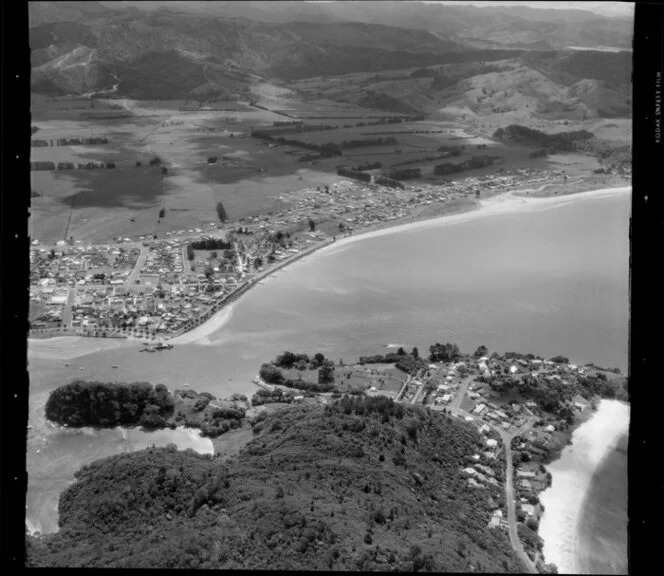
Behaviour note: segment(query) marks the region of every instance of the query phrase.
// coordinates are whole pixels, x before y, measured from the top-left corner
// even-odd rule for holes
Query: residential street
[[[505,486],[506,502],[508,515],[508,528],[510,540],[513,548],[524,564],[528,569],[530,573],[539,573],[534,564],[527,555],[518,536],[516,521],[515,502],[513,483],[513,467],[511,445],[512,435],[505,432],[501,432],[501,437],[505,446],[506,466],[506,481]]]
[[[124,285],[126,289],[130,289],[134,284],[135,280],[139,274],[148,253],[148,248],[144,246],[141,246],[141,252],[132,271],[128,277]]]

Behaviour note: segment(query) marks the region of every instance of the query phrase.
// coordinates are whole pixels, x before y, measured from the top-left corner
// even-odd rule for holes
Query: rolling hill
[[[382,73],[378,75],[352,74],[336,77],[304,79],[291,85],[305,98],[314,100],[318,98],[339,99],[361,105],[387,109],[396,112],[439,114],[453,118],[461,116],[479,118],[507,116],[578,120],[594,118],[608,118],[627,117],[631,116],[631,61],[628,53],[543,52],[528,51],[501,60],[450,64]],[[590,67],[586,65],[590,59],[594,64]],[[499,56],[505,53],[496,51]]]
[[[246,97],[257,82],[266,81],[287,86],[302,79],[404,70],[433,65],[440,73],[427,83],[421,77],[408,83],[364,82],[363,89],[345,99],[394,110],[423,111],[467,109],[469,114],[483,115],[528,106],[527,110],[562,117],[579,104],[587,117],[628,115],[631,57],[627,52],[541,50],[563,44],[561,37],[582,45],[582,40],[569,31],[571,19],[558,11],[526,10],[522,14],[499,7],[481,8],[396,2],[393,9],[376,11],[374,4],[360,2],[294,3],[293,10],[277,10],[261,2],[170,3],[167,10],[159,2],[145,3],[155,10],[140,10],[129,2],[119,3],[133,10],[111,10],[103,4],[68,2],[59,17],[47,22],[51,2],[34,3],[35,24],[30,30],[33,66],[32,77],[33,91],[49,94],[89,94],[112,91],[118,97],[162,99]],[[624,23],[577,10],[572,27],[582,25],[588,39],[608,26],[624,27]],[[513,88],[510,94],[490,96],[475,94],[483,82],[495,83],[497,92]],[[513,69],[486,76],[488,62],[511,61]],[[610,41],[597,37],[591,42]],[[547,12],[555,12],[547,22]]]
[[[462,469],[475,462],[471,455],[484,452],[484,441],[473,427],[422,408],[398,405],[385,398],[346,398],[325,407],[306,406],[286,408],[254,424],[254,438],[237,456],[227,462],[173,449],[150,449],[100,460],[77,472],[77,480],[60,498],[60,532],[37,538],[28,537],[27,560],[29,566],[271,569],[520,572],[524,570],[511,548],[507,533],[487,527],[492,510],[504,503],[503,462],[482,456],[482,462],[496,472],[497,484],[470,490]]]

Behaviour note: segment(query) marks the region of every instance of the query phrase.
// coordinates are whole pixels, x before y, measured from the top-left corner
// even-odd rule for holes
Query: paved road
[[[148,248],[141,245],[141,252],[132,271],[128,277],[124,285],[127,290],[133,285],[136,278],[139,274],[148,253]]]
[[[508,522],[508,529],[511,545],[519,557],[530,573],[538,573],[537,569],[526,553],[518,536],[516,519],[514,490],[513,485],[513,468],[511,442],[513,435],[505,432],[501,432],[501,437],[505,446],[506,466],[506,479],[505,488]]]
[[[424,390],[425,386],[423,383],[421,383],[412,400],[411,399],[411,404],[415,404],[418,401]]]
[[[511,441],[514,436],[522,433],[529,428],[536,419],[532,419],[522,427],[515,433],[510,434],[499,428],[492,423],[488,421],[478,418],[500,434],[503,443],[505,448],[506,462],[506,478],[505,487],[508,529],[511,544],[514,550],[524,565],[530,573],[539,573],[534,563],[530,559],[526,553],[518,536],[517,528],[513,479],[514,472],[512,458]],[[459,408],[452,408],[452,413],[458,414],[463,417],[470,416],[469,413]]]
[[[471,382],[471,378],[465,378],[462,382],[457,393],[450,406],[454,410],[458,410],[467,392],[469,386]]]
[[[76,291],[75,286],[70,286],[68,290],[68,298],[63,310],[62,321],[63,326],[67,328],[71,328],[72,316],[72,305],[73,307]]]
[[[395,401],[400,401],[402,397],[410,382],[410,375],[408,375],[397,395],[395,399]]]

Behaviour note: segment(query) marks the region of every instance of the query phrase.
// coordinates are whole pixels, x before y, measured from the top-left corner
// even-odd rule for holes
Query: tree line
[[[545,149],[550,153],[575,151],[576,143],[585,141],[593,138],[593,134],[588,131],[584,130],[561,132],[554,134],[547,134],[538,130],[518,125],[510,125],[506,127],[497,129],[492,136],[496,140],[521,144],[537,146]]]
[[[377,178],[376,177],[375,182],[380,185],[392,188],[396,188],[403,189],[405,188],[404,184],[397,180],[385,176],[381,176]]]
[[[30,170],[33,171],[63,170],[88,169],[112,169],[116,168],[116,164],[112,162],[104,163],[102,162],[98,163],[92,162],[75,164],[71,162],[59,162],[57,165],[53,162],[49,161],[35,161],[30,163]]]
[[[358,172],[350,170],[344,168],[340,168],[336,171],[338,175],[342,176],[367,183],[371,181],[371,175],[364,172]]]
[[[54,140],[48,140],[36,139],[31,141],[31,146],[36,147],[61,146],[85,145],[108,144],[108,138],[93,137],[91,138],[69,138],[71,139],[62,138]]]
[[[436,165],[433,172],[436,175],[443,175],[460,172],[473,169],[477,169],[492,165],[500,160],[504,161],[504,157],[500,156],[494,156],[485,155],[481,156],[472,156],[468,161],[453,163],[447,163]]]
[[[252,398],[251,401],[252,406],[258,406],[271,403],[292,403],[294,398],[297,394],[297,392],[290,390],[284,391],[279,388],[276,388],[271,391],[265,389],[261,389],[256,392]]]
[[[251,136],[255,138],[276,142],[282,144],[290,145],[316,151],[334,156],[335,155],[341,155],[343,149],[349,149],[361,147],[389,145],[393,145],[398,144],[398,140],[394,137],[376,138],[368,138],[356,140],[345,140],[340,143],[330,142],[320,145],[293,139],[286,139],[281,136],[277,137],[273,134],[265,130],[255,130],[251,132]]]
[[[353,167],[350,168],[350,170],[357,171],[364,171],[382,168],[383,164],[379,161],[375,161],[377,162],[363,164]]]
[[[308,369],[316,369],[324,365],[333,365],[333,361],[325,358],[323,354],[319,352],[310,357],[307,353],[302,353],[298,354],[287,351],[277,357],[273,362],[274,365],[281,368],[290,369],[294,367],[301,370]]]
[[[259,374],[262,380],[268,383],[301,390],[318,393],[334,391],[336,387],[334,384],[334,368],[328,365],[324,365],[319,368],[318,382],[307,382],[301,379],[295,380],[285,378],[280,369],[273,364],[264,363],[259,370]]]
[[[421,178],[421,168],[407,168],[409,169],[393,170],[390,171],[389,177],[395,180],[405,180]]]
[[[232,242],[226,241],[222,239],[218,238],[206,238],[191,242],[189,245],[193,250],[227,250],[232,249]]]

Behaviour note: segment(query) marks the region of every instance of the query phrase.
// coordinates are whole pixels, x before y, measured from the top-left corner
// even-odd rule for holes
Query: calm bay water
[[[63,361],[31,357],[31,419],[40,417],[49,391],[73,378],[161,382],[172,388],[181,388],[186,381],[194,389],[225,397],[234,392],[252,394],[256,387],[250,383],[261,363],[286,350],[323,353],[334,360],[355,361],[359,355],[382,353],[384,344],[395,343],[427,352],[431,342],[456,342],[466,352],[484,343],[490,350],[530,352],[546,356],[563,354],[575,362],[627,368],[629,193],[605,197],[568,198],[554,204],[529,204],[524,213],[507,213],[436,227],[400,232],[332,248],[302,260],[250,291],[235,307],[229,322],[202,343],[176,346],[173,350],[152,354],[137,353],[138,346],[122,347],[75,358],[66,368]],[[31,482],[41,474],[39,466],[31,471]]]

